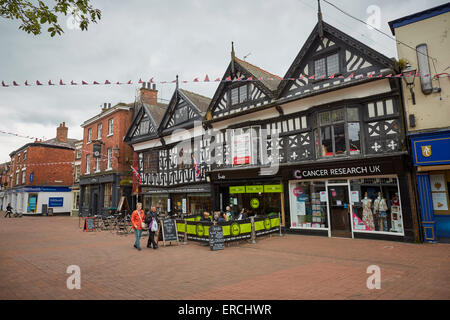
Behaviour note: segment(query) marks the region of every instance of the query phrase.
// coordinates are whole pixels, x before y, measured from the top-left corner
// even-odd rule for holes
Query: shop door
[[[330,215],[331,225],[331,236],[338,237],[352,237],[349,215],[350,209],[348,186],[346,185],[328,185],[328,194]]]

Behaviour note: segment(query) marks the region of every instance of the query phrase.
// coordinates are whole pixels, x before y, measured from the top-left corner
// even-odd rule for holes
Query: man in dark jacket
[[[157,219],[158,213],[157,215],[156,207],[152,206],[154,207],[151,207],[150,212],[147,212],[145,220],[145,222],[148,226],[149,230],[149,236],[147,246],[147,248],[151,248],[151,244],[153,244],[153,249],[157,249],[158,247],[157,243],[156,243],[154,238],[155,234],[156,231],[152,231],[151,228],[152,220],[154,219],[158,224],[158,217]]]
[[[10,219],[11,217],[12,209],[13,209],[10,203],[8,203],[6,210],[5,219],[8,215],[9,217]]]

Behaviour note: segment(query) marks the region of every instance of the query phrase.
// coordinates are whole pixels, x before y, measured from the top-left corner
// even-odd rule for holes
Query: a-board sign
[[[223,231],[222,226],[216,226],[218,225],[214,226],[209,227],[209,238],[210,248],[212,251],[219,250],[223,250],[224,248],[224,242]]]
[[[96,230],[95,221],[95,217],[86,217],[85,220],[84,226],[83,230],[86,231],[94,231]]]
[[[162,222],[162,229],[163,241],[166,242],[174,241],[178,241],[178,234],[175,221],[176,220],[168,218],[170,219],[163,219]]]

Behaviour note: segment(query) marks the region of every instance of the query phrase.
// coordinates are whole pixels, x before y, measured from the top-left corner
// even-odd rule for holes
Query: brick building
[[[79,140],[75,142],[74,165],[73,176],[74,174],[73,184],[71,188],[72,190],[72,199],[71,216],[78,216],[79,212],[80,187],[79,183],[81,174],[81,162],[82,154],[83,140]]]
[[[100,113],[84,122],[81,126],[84,129],[81,158],[80,195],[79,207],[82,215],[99,214],[106,214],[109,209],[117,207],[122,196],[127,197],[128,203],[131,199],[131,190],[132,184],[131,171],[130,167],[133,159],[133,149],[122,141],[132,120],[134,104],[119,103],[111,107],[111,104],[104,103]]]
[[[8,181],[8,188],[5,193],[5,197],[7,201],[3,201],[3,209],[6,208],[7,203],[10,202],[15,211],[25,214],[39,214],[46,213],[46,208],[52,208],[54,213],[63,214],[69,213],[72,200],[70,187],[73,183],[73,172],[74,144],[76,140],[68,138],[68,129],[63,121],[57,129],[56,137],[45,141],[37,140],[32,143],[28,143],[16,150],[10,153],[11,160]]]
[[[3,202],[5,195],[5,191],[8,187],[8,183],[9,171],[10,162],[0,163],[0,211],[3,207]]]

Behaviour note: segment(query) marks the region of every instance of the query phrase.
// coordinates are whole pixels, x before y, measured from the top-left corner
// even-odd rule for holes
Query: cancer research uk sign
[[[295,170],[293,175],[297,179],[327,178],[331,177],[348,176],[378,175],[381,174],[386,173],[381,164],[377,165],[367,165],[344,167],[329,168],[317,169],[311,169]]]

